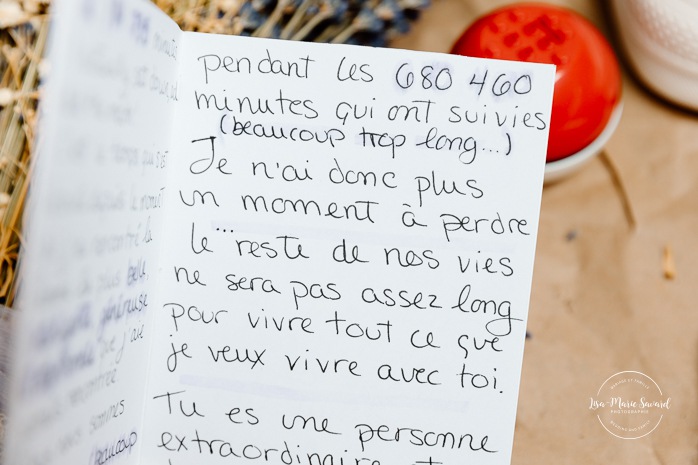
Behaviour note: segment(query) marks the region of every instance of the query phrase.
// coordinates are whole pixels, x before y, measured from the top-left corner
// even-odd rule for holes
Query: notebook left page
[[[157,255],[168,162],[170,125],[177,99],[177,65],[180,30],[167,16],[147,2],[131,0],[64,0],[55,2],[48,60],[49,72],[42,100],[39,149],[33,170],[22,268],[23,274],[15,329],[14,354],[6,464],[74,464],[137,463],[140,448],[144,382],[149,346],[157,270]]]

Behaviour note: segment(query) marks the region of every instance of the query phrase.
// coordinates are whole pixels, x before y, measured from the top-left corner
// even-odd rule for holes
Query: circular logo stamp
[[[589,409],[595,412],[600,423],[610,434],[623,439],[637,439],[648,435],[658,427],[665,413],[669,410],[671,403],[671,397],[665,397],[660,388],[654,380],[641,372],[633,371],[624,371],[615,374],[608,378],[600,387],[595,397],[590,398]]]

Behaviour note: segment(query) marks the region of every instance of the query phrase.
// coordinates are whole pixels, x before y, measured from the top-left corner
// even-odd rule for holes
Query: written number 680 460
[[[395,74],[395,82],[403,89],[410,89],[417,81],[423,89],[434,89],[442,91],[451,88],[453,84],[453,79],[450,68],[446,67],[439,69],[431,65],[423,66],[420,71],[421,80],[415,78],[415,74],[411,69],[409,63],[402,63]],[[501,73],[492,79],[488,79],[489,70],[485,70],[480,76],[477,72],[473,74],[469,84],[478,88],[478,95],[480,95],[486,86],[494,96],[499,97],[510,92],[515,94],[522,95],[530,93],[532,89],[532,80],[530,74],[524,74],[514,78],[508,78],[507,73]]]

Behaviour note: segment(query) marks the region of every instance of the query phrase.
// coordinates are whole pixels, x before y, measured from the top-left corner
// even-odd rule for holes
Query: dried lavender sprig
[[[310,34],[317,26],[326,21],[336,20],[344,15],[347,7],[346,2],[339,0],[321,0],[320,5],[319,12],[308,20],[302,28],[291,37],[292,40],[306,40]]]
[[[306,13],[313,10],[310,6],[315,6],[315,2],[310,0],[302,1],[295,10],[280,34],[280,39],[289,39],[295,31],[296,32],[301,23],[304,19]]]
[[[276,5],[274,9],[262,26],[257,29],[251,36],[258,37],[270,37],[271,33],[281,20],[283,14],[285,9],[292,4],[291,0],[278,0]]]
[[[247,2],[243,4],[240,10],[239,15],[235,18],[242,26],[243,31],[251,30],[255,30],[260,27],[264,22],[264,15],[260,11],[255,8],[251,2]]]
[[[384,30],[384,23],[373,8],[365,7],[360,10],[359,14],[355,17],[349,26],[331,40],[332,43],[344,43],[352,36],[359,32],[366,32],[378,34]]]
[[[192,0],[188,2],[196,7],[183,13],[181,7],[172,6],[173,0],[152,0],[159,4],[164,4],[170,8],[169,13],[175,7],[178,13],[175,18],[185,30],[211,30],[231,32],[237,34],[298,40],[328,42],[346,42],[375,45],[383,45],[396,35],[404,33],[409,29],[410,23],[429,4],[429,0],[228,0]],[[236,15],[232,17],[227,11],[223,14],[216,9],[216,16],[228,24],[221,24],[214,28],[211,24],[211,8],[219,7],[224,3],[234,2],[238,4]]]

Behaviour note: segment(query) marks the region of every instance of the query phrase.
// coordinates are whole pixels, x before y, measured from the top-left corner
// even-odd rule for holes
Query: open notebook
[[[120,464],[177,465],[257,462],[277,465],[506,464],[510,459],[538,220],[554,75],[553,66],[341,45],[323,45],[182,32],[169,18],[145,1],[62,0],[56,6],[33,189],[28,210],[19,319],[16,327],[7,464]]]

